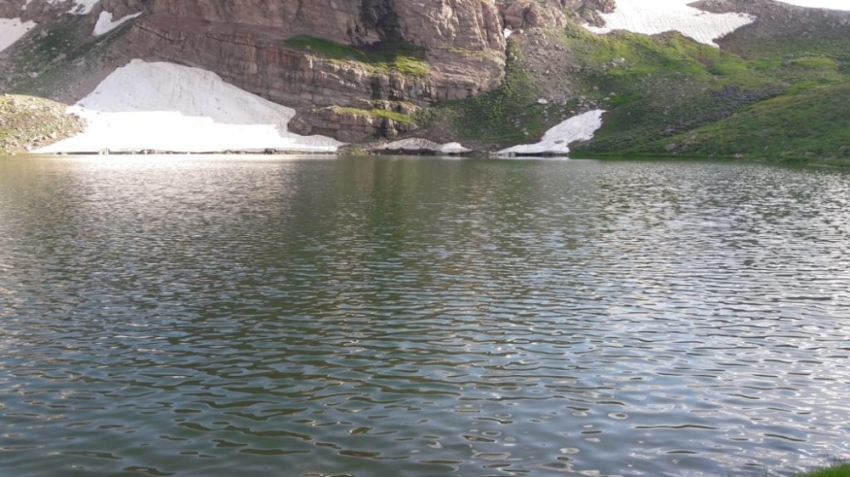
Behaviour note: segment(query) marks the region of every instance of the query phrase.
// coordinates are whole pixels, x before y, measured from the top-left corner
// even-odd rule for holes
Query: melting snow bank
[[[472,150],[464,147],[460,144],[455,142],[451,143],[439,144],[425,139],[413,138],[393,142],[376,147],[372,149],[373,152],[386,153],[413,154],[444,155],[460,155],[472,152]]]
[[[625,30],[637,33],[652,35],[669,31],[677,31],[701,43],[716,46],[714,40],[734,31],[739,28],[755,21],[755,17],[747,14],[735,13],[727,13],[719,14],[706,12],[687,5],[695,0],[618,0],[616,9],[613,13],[601,15],[606,23],[606,27],[585,26],[591,31],[598,34],[604,34],[616,30]]]
[[[496,156],[514,156],[521,155],[525,156],[538,155],[559,155],[566,154],[570,151],[569,144],[578,141],[583,141],[592,139],[595,133],[602,125],[602,114],[606,111],[600,110],[593,110],[569,119],[548,130],[540,142],[529,145],[520,145],[499,151]]]
[[[143,14],[140,12],[135,14],[127,15],[116,21],[113,21],[113,14],[110,12],[102,11],[94,28],[93,33],[94,36],[101,36],[115,29],[128,21],[138,17]]]
[[[850,11],[850,0],[776,0],[783,3],[801,7],[840,10],[845,10]]]
[[[195,153],[237,151],[335,152],[342,143],[324,136],[301,136],[287,131],[287,124],[295,113],[293,109],[273,103],[226,83],[217,75],[209,71],[167,63],[148,63],[134,59],[130,64],[118,69],[108,77],[89,95],[68,110],[87,120],[88,125],[83,133],[36,151],[40,153],[99,153],[104,151],[121,153],[146,151]]]
[[[10,19],[0,18],[0,53],[16,42],[37,25],[33,21],[21,22],[20,18],[16,18]]]

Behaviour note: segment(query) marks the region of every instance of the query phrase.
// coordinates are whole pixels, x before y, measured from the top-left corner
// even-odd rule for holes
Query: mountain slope
[[[795,137],[793,111],[808,111],[803,118],[832,118],[850,75],[850,12],[806,9],[788,4],[814,0],[699,0],[448,0],[425,3],[415,0],[61,0],[6,0],[0,4],[4,48],[0,55],[0,92],[23,93],[75,104],[127,65],[170,63],[174,68],[191,67],[211,73],[255,99],[263,98],[287,107],[278,110],[279,121],[262,121],[282,131],[331,136],[350,142],[417,136],[438,142],[459,141],[485,152],[541,141],[550,146],[520,147],[512,151],[573,152],[580,155],[681,154],[772,156],[772,149],[750,147],[749,133],[771,138]],[[802,137],[780,157],[842,157],[843,124],[840,116],[822,127],[836,129]],[[604,110],[599,131],[566,132],[569,119]],[[157,148],[156,133],[124,149]],[[142,75],[138,80],[145,91],[158,91],[154,81]],[[138,112],[139,104],[109,114]],[[715,137],[724,137],[722,147],[711,147]],[[777,115],[787,119],[772,123],[765,119]],[[162,102],[149,94],[150,108]]]

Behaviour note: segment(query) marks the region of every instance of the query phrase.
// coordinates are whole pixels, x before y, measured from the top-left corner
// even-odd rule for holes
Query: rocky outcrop
[[[0,155],[7,154],[23,153],[50,144],[78,133],[82,130],[85,121],[74,115],[67,114],[65,105],[40,98],[24,96],[0,95]]]
[[[515,1],[503,0],[500,6],[500,10],[504,20],[505,28],[513,29],[564,27],[571,18],[578,16],[581,20],[596,26],[604,26],[604,21],[598,13],[612,13],[616,5],[614,0],[546,0],[542,2],[530,0],[521,0]]]
[[[394,138],[413,131],[417,128],[411,121],[403,120],[401,115],[393,117],[383,114],[386,110],[329,107],[302,110],[288,125],[289,131],[302,135],[320,135],[332,137],[344,142],[354,143],[377,137]]]
[[[6,78],[0,78],[0,91],[20,90],[50,95],[72,103],[89,92],[109,72],[135,58],[151,61],[164,61],[211,70],[235,86],[301,111],[293,126],[302,133],[331,134],[347,142],[375,135],[392,137],[409,132],[410,125],[382,115],[340,113],[339,107],[362,109],[365,102],[381,101],[422,106],[439,101],[467,99],[498,87],[504,75],[506,41],[503,28],[526,28],[564,25],[569,17],[592,8],[606,9],[614,0],[432,0],[113,0],[88,1],[78,0],[0,0],[0,16],[24,18],[41,24],[9,59]],[[103,36],[110,41],[97,39],[95,24],[108,13],[112,21],[132,17],[118,32]]]

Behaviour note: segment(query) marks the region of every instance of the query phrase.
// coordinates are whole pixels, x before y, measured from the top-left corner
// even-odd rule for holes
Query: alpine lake
[[[748,476],[783,475],[850,455],[850,170],[737,162],[447,159],[405,157],[93,156],[0,158],[0,474],[11,477],[176,476],[196,477],[335,476]]]

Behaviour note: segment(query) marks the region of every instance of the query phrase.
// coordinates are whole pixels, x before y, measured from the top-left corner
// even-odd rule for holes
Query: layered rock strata
[[[490,0],[445,0],[426,2],[410,0],[319,0],[308,2],[293,0],[153,0],[149,15],[136,22],[128,37],[137,52],[163,60],[188,64],[214,71],[235,85],[278,102],[295,106],[350,105],[361,99],[382,99],[420,103],[451,99],[462,99],[497,86],[503,72],[505,41],[497,8]],[[425,74],[411,74],[386,68],[376,69],[361,61],[330,59],[319,53],[292,47],[286,41],[301,34],[357,48],[390,48],[397,43],[420,47],[430,70]]]

